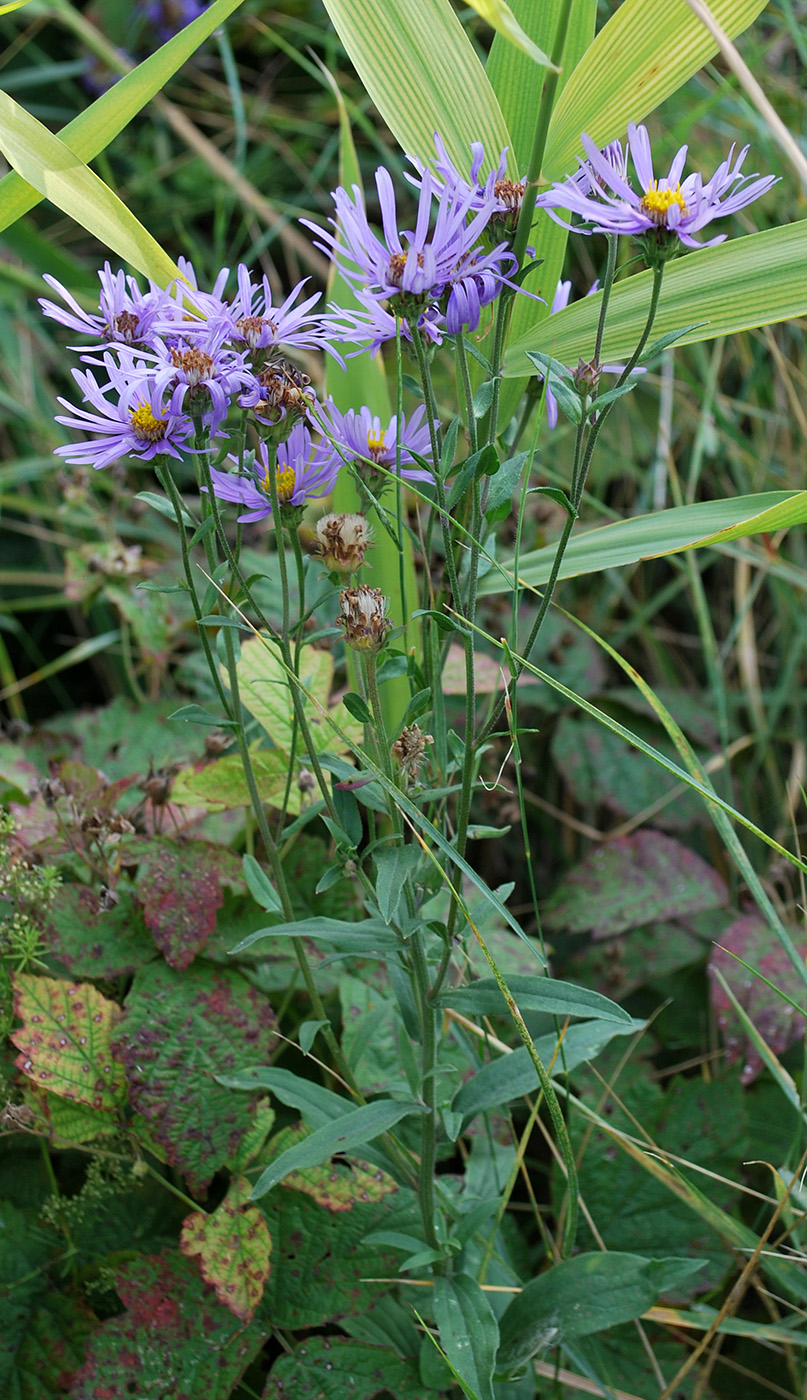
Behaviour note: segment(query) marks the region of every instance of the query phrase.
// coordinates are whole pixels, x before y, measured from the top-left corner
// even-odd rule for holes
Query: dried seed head
[[[392,744],[391,751],[392,755],[399,763],[402,775],[413,782],[417,781],[421,764],[425,756],[426,745],[434,743],[433,736],[422,733],[417,723],[403,728],[397,740]]]
[[[360,514],[327,514],[317,522],[316,531],[320,557],[328,571],[346,575],[356,572],[364,562],[365,553],[371,542],[370,530],[366,518]]]
[[[359,651],[376,652],[382,648],[392,624],[386,617],[388,600],[378,588],[357,587],[343,590],[340,595],[341,612],[337,621],[343,626],[347,643]]]
[[[297,784],[298,789],[304,798],[311,799],[313,794],[316,789],[316,779],[313,773],[305,768],[301,768],[298,775]]]

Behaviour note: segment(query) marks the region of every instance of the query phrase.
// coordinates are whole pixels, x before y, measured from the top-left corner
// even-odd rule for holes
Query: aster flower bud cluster
[[[374,654],[383,648],[392,625],[386,614],[389,601],[379,588],[357,587],[343,590],[340,595],[340,613],[336,621],[343,627],[346,643],[356,650]]]

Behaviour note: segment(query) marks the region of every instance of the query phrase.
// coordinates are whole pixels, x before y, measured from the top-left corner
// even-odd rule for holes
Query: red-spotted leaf
[[[349,1210],[360,1204],[379,1201],[385,1196],[398,1191],[398,1185],[393,1178],[382,1170],[363,1161],[355,1160],[348,1163],[337,1161],[289,1173],[281,1182],[283,1186],[307,1194],[328,1210],[336,1212]],[[309,1136],[310,1130],[302,1124],[296,1124],[277,1133],[270,1144],[272,1158]]]
[[[15,1360],[13,1389],[6,1393],[15,1400],[53,1400],[68,1393],[67,1389],[85,1359],[85,1343],[98,1320],[81,1302],[64,1294],[48,1292],[41,1306],[31,1319]]]
[[[116,1131],[117,1121],[107,1112],[74,1102],[39,1088],[32,1083],[26,1094],[26,1103],[36,1115],[35,1131],[47,1134],[54,1146],[61,1147],[72,1144],[84,1144]]]
[[[137,887],[146,923],[170,966],[181,970],[188,967],[215,930],[217,912],[223,903],[222,880],[242,882],[240,863],[225,849],[206,842],[192,841],[182,844],[156,838],[149,843],[148,851],[138,870]]]
[[[282,1357],[276,1362],[263,1393],[263,1400],[340,1400],[349,1395],[352,1400],[371,1400],[381,1392],[394,1396],[396,1400],[423,1400],[424,1389],[417,1363],[414,1359],[404,1359],[391,1349],[341,1336],[326,1337],[316,1336],[305,1340],[293,1355]]]
[[[269,1273],[272,1242],[265,1219],[257,1207],[248,1205],[252,1184],[244,1176],[234,1179],[223,1202],[212,1214],[194,1213],[184,1219],[181,1235],[181,1249],[186,1256],[197,1256],[203,1279],[213,1286],[219,1300],[244,1322],[251,1320],[262,1297]]]
[[[793,978],[792,964],[780,944],[772,940],[769,925],[754,912],[737,919],[718,936],[721,947],[714,948],[709,961],[710,971],[718,969],[739,1003],[769,1048],[779,1057],[804,1034],[805,1019],[787,1002],[747,968],[755,969],[770,982],[791,994]],[[746,1085],[758,1076],[765,1064],[754,1044],[745,1034],[727,994],[715,978],[710,977],[711,999],[724,1040],[726,1059],[729,1064],[743,1060],[741,1080]],[[794,930],[794,942],[798,946],[799,936]],[[735,958],[741,958],[749,967],[742,966]]]
[[[159,961],[140,970],[135,976],[114,1041],[114,1052],[125,1068],[133,1108],[145,1118],[150,1133],[170,1163],[185,1175],[194,1190],[203,1190],[217,1170],[233,1157],[254,1119],[249,1099],[217,1084],[216,1077],[249,1063],[265,1063],[275,1045],[275,1016],[267,1000],[237,972],[199,964],[180,974]]]
[[[124,1070],[112,1058],[110,1039],[113,1029],[120,1017],[120,1008],[90,985],[18,973],[14,978],[14,1013],[24,1024],[9,1037],[21,1052],[14,1063],[26,1076],[52,1093],[90,1107],[112,1112],[126,1101]]]
[[[127,888],[118,890],[119,902],[111,909],[100,908],[98,899],[93,890],[85,886],[67,885],[60,890],[50,918],[47,936],[52,954],[72,975],[104,979],[130,974],[157,955],[153,942],[145,926],[140,908]]]
[[[69,1389],[70,1400],[130,1400],[134,1395],[144,1400],[166,1400],[170,1397],[202,1397],[206,1400],[226,1400],[265,1340],[268,1330],[253,1322],[246,1327],[218,1302],[214,1290],[203,1282],[195,1265],[179,1254],[146,1256],[126,1264],[116,1279],[116,1287],[126,1312],[103,1323],[88,1341],[87,1360]]]
[[[571,932],[592,931],[595,938],[605,938],[657,921],[676,919],[725,905],[729,896],[725,883],[715,870],[689,848],[656,830],[642,830],[594,849],[564,881],[545,907],[546,928]]]

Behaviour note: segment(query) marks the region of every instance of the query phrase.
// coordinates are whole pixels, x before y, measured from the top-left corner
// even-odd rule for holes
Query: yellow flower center
[[[275,477],[278,500],[280,504],[288,503],[294,494],[296,483],[295,472],[293,468],[289,466],[285,468],[276,468]],[[268,494],[270,491],[270,480],[268,469],[264,474],[263,486]]]
[[[148,441],[155,441],[163,437],[168,423],[168,419],[156,419],[147,403],[141,402],[137,408],[131,412],[130,419],[132,429],[136,437]]]
[[[644,195],[640,205],[641,211],[656,223],[664,226],[667,222],[667,214],[671,207],[677,206],[683,215],[688,214],[688,208],[681,191],[680,183],[673,188],[659,189],[655,182]]]
[[[384,430],[379,428],[378,430],[368,429],[367,439],[368,455],[377,461],[385,449],[385,434]]]

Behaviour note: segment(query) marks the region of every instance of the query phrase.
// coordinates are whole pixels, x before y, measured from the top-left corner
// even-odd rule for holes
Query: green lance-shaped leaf
[[[0,150],[19,175],[54,204],[140,272],[163,285],[180,276],[178,268],[115,193],[88,168],[74,152],[5,93],[0,92]]]
[[[495,164],[502,149],[511,144],[505,121],[486,73],[448,0],[386,0],[382,6],[375,0],[325,0],[326,9],[371,99],[405,152],[427,162],[435,157],[433,134],[439,130],[450,157],[462,168],[469,163],[471,142],[482,140],[490,163]]]
[[[582,155],[579,135],[585,130],[600,147],[625,133],[628,122],[641,120],[709,61],[717,51],[716,42],[684,0],[669,0],[661,7],[656,0],[623,0],[580,61],[556,106],[551,123],[543,174],[550,181],[574,172],[578,155]],[[732,39],[749,26],[765,7],[766,0],[710,0],[710,11]]]
[[[676,343],[680,345],[702,341],[807,314],[807,221],[800,221],[690,253],[667,267],[654,326],[654,336],[659,337],[686,326],[692,327]],[[521,376],[535,372],[525,352],[536,351],[551,355],[566,364],[575,364],[579,355],[586,361],[593,355],[601,293],[594,293],[548,319],[508,346],[503,371],[504,377]],[[615,286],[611,295],[601,358],[605,361],[627,359],[637,345],[646,320],[652,273],[647,270]]]
[[[291,1172],[319,1165],[334,1155],[348,1152],[367,1143],[389,1130],[403,1118],[419,1111],[417,1104],[387,1100],[376,1101],[345,1114],[336,1121],[318,1128],[300,1143],[280,1154],[263,1173],[253,1188],[252,1199],[259,1199]]]
[[[440,1343],[447,1359],[465,1387],[481,1400],[494,1400],[493,1379],[494,1362],[499,1343],[499,1331],[497,1322],[487,1297],[475,1279],[467,1274],[457,1273],[452,1278],[438,1277],[434,1279],[434,1314],[440,1331]]]
[[[498,34],[528,57],[531,62],[542,67],[549,67],[556,71],[549,57],[533,40],[520,24],[513,10],[504,0],[468,0],[472,7]]]
[[[632,564],[693,548],[718,547],[734,540],[762,533],[767,534],[807,522],[807,492],[766,492],[732,499],[696,503],[622,521],[582,532],[572,538],[564,556],[559,575],[561,580]],[[519,569],[519,582],[527,587],[540,588],[548,581],[557,546],[551,545],[522,556]],[[481,582],[480,593],[500,592],[504,585],[501,575],[491,572]]]
[[[632,1019],[627,1012],[602,994],[568,983],[549,978],[509,975],[507,984],[522,1013],[538,1011],[560,1016],[576,1016],[630,1024]],[[453,989],[439,997],[439,1004],[453,1007],[469,1015],[508,1014],[499,986],[494,978],[484,978],[468,986]]]
[[[61,139],[81,161],[88,162],[106,148],[207,38],[241,4],[243,0],[215,0],[204,12],[130,73],[123,77],[58,133]],[[0,231],[8,227],[37,204],[42,196],[40,191],[13,171],[0,180]]]
[[[677,1258],[650,1259],[627,1253],[608,1252],[583,1254],[561,1262],[529,1282],[508,1307],[501,1320],[501,1344],[496,1363],[499,1369],[520,1366],[544,1348],[601,1331],[638,1317],[654,1303],[662,1291],[690,1278],[701,1266],[700,1261]]]

